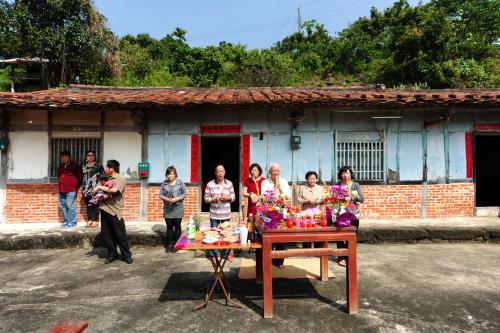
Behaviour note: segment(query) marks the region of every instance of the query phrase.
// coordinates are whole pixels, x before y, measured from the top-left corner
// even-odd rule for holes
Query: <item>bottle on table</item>
[[[252,243],[254,240],[254,236],[255,228],[253,214],[250,213],[248,219],[247,223],[248,237],[248,241],[249,239]]]
[[[193,219],[192,215],[190,215],[189,218],[186,232],[188,241],[189,240],[195,240],[196,238],[196,225]]]

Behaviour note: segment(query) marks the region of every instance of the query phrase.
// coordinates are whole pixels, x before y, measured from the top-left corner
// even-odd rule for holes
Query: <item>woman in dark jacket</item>
[[[96,161],[96,154],[94,150],[86,150],[85,162],[82,166],[83,176],[83,180],[81,188],[83,198],[86,204],[87,218],[87,222],[85,227],[97,227],[99,223],[99,208],[98,204],[92,204],[88,202],[92,199],[92,189],[98,185],[99,176],[105,172],[103,166]]]
[[[177,173],[174,166],[169,166],[166,171],[166,180],[161,183],[160,190],[160,198],[164,203],[164,216],[167,227],[167,233],[166,252],[177,252],[173,247],[181,236],[181,224],[184,211],[184,207],[183,202],[187,194],[186,188],[183,182],[177,178]]]
[[[360,185],[357,182],[353,182],[354,174],[350,166],[344,166],[339,169],[338,176],[339,182],[337,182],[337,185],[342,185],[348,188],[348,192],[350,197],[354,200],[357,200],[361,204],[364,200]],[[340,266],[345,266],[347,257],[339,257],[339,262],[338,262]],[[359,228],[359,220],[353,220],[350,224],[356,227],[356,234]],[[347,248],[347,242],[337,242],[337,248]]]

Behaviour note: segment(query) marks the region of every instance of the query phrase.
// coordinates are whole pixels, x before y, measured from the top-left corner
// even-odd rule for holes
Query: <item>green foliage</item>
[[[47,75],[54,85],[73,82],[78,75],[83,83],[92,83],[103,77],[108,77],[119,72],[119,63],[115,63],[117,58],[114,54],[118,51],[118,45],[112,32],[107,28],[105,19],[95,8],[92,0],[17,0],[12,3],[4,1],[0,2],[0,20],[7,21],[7,26],[0,30],[0,43],[14,35],[14,42],[9,49],[1,49],[0,53],[5,56],[26,57],[38,57],[50,60],[47,70]]]
[[[0,68],[0,91],[10,91],[10,80],[9,76],[10,70],[9,68]]]
[[[129,35],[117,40],[106,26],[105,18],[96,11],[91,0],[17,0],[12,3],[0,0],[0,56],[38,56],[51,59],[56,66],[52,71],[58,73],[61,82],[70,82],[75,75],[80,75],[82,83],[151,86],[239,87],[258,86],[309,86],[353,85],[377,83],[407,89],[486,87],[500,87],[500,0],[431,0],[413,7],[405,0],[398,0],[390,7],[383,11],[372,8],[369,16],[360,18],[338,34],[331,35],[323,25],[314,20],[303,23],[300,31],[286,37],[267,50],[247,49],[244,45],[220,42],[218,46],[190,47],[187,43],[187,31],[179,27],[159,41],[148,34]]]

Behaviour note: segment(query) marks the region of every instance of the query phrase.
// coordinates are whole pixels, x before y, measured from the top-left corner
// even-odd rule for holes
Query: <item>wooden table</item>
[[[328,281],[328,256],[344,256],[348,257],[346,264],[347,309],[349,314],[355,314],[358,310],[358,293],[357,278],[356,255],[356,233],[354,227],[339,228],[332,226],[322,227],[316,224],[316,227],[302,228],[287,228],[286,223],[280,223],[277,229],[264,231],[261,223],[256,221],[256,227],[262,242],[262,250],[257,251],[257,267],[261,266],[263,268],[257,270],[257,282],[263,281],[264,314],[264,318],[273,318],[273,312],[272,267],[272,259],[305,256],[319,256],[321,264],[321,273],[320,277],[321,281]],[[323,248],[306,248],[283,250],[272,250],[272,243],[295,243],[298,242],[322,242]],[[328,242],[333,241],[346,241],[349,246],[345,249],[334,249],[328,247]]]
[[[231,298],[231,289],[224,274],[224,268],[227,261],[227,256],[221,256],[219,259],[216,255],[211,261],[214,271],[211,281],[207,287],[205,299],[201,304],[192,309],[195,311],[204,308],[210,301],[217,283],[220,285],[226,300],[226,305],[232,304],[230,305],[241,308],[241,306]],[[246,244],[234,243],[227,245],[222,245],[206,244],[201,241],[189,241],[185,233],[183,233],[175,246],[176,249],[181,250],[199,250],[203,251],[216,250],[227,250],[250,249],[255,249],[259,255],[262,246],[259,240],[255,242]],[[257,270],[257,273],[263,274]]]

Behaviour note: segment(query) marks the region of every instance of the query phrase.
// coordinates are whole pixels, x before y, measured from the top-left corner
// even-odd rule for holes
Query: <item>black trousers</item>
[[[99,221],[99,210],[100,210],[98,205],[93,205],[93,204],[89,206],[89,201],[93,198],[91,197],[84,197],[84,200],[86,204],[87,220],[88,221]]]
[[[353,220],[351,223],[351,225],[356,227],[356,234],[358,233],[359,225],[359,220]],[[347,242],[343,241],[341,242],[337,242],[337,248],[347,248]],[[339,257],[339,260],[347,260],[347,257]]]
[[[182,218],[165,218],[165,220],[167,228],[167,235],[166,246],[174,246],[177,242],[181,235],[181,226]]]
[[[116,216],[108,213],[101,209],[101,230],[104,239],[105,245],[108,251],[108,256],[116,258],[118,257],[117,246],[120,248],[121,255],[124,257],[132,257],[130,250],[125,227],[124,220],[120,219]]]
[[[276,243],[272,245],[272,250],[285,250],[288,248],[288,244],[290,243]],[[276,266],[280,266],[284,264],[284,258],[274,258],[276,259],[272,259],[272,264]]]

